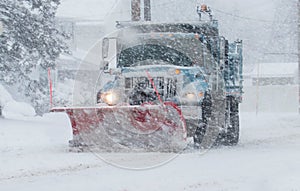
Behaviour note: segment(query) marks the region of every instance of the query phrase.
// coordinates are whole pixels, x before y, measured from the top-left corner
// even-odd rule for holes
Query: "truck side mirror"
[[[227,40],[223,37],[222,36],[219,40],[220,54],[220,62],[219,69],[222,71],[226,69],[228,65],[228,59],[229,47],[228,40]]]
[[[108,38],[104,38],[102,42],[102,55],[103,59],[107,58],[108,57],[109,49],[109,39]]]
[[[226,39],[223,37],[222,36],[219,40],[220,54],[220,59],[222,60],[226,59],[226,50],[227,52],[226,47]]]
[[[107,61],[102,61],[101,63],[100,70],[103,70],[105,74],[106,73],[109,73],[109,62]]]
[[[117,52],[117,39],[112,37],[113,38],[104,38],[102,41],[102,60],[100,64],[100,70],[103,70],[105,74],[106,73],[111,73],[111,70],[117,68],[117,60],[116,56]]]

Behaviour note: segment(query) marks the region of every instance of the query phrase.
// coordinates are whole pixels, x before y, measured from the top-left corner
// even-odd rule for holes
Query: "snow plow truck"
[[[145,12],[145,21],[140,21],[140,10],[133,5],[132,22],[117,22],[117,32],[104,38],[102,42],[101,65],[99,73],[110,77],[110,81],[105,81],[95,96],[96,105],[89,107],[80,107],[52,108],[52,112],[66,112],[70,119],[73,131],[73,138],[70,142],[70,146],[76,148],[95,147],[107,150],[115,150],[119,148],[138,149],[144,149],[154,151],[183,149],[189,144],[193,144],[195,148],[208,148],[217,142],[227,145],[236,145],[239,140],[239,105],[242,100],[242,68],[242,41],[238,40],[231,43],[219,34],[218,22],[212,18],[210,9],[205,5],[198,7],[199,21],[168,23],[159,23],[150,21],[150,14]],[[202,20],[203,15],[209,15],[209,20]]]

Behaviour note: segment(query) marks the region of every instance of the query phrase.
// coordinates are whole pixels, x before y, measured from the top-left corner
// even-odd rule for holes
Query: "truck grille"
[[[153,79],[154,84],[162,99],[165,101],[176,96],[177,85],[177,81],[175,78],[155,77]],[[143,87],[148,88],[152,88],[153,90],[153,86],[149,79],[146,77],[133,77],[129,78],[125,78],[125,92],[127,96],[134,88],[140,84],[143,84]]]

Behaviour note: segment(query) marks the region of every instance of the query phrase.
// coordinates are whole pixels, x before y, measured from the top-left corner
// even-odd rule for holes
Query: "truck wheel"
[[[194,142],[195,148],[200,148],[200,146],[202,142],[207,129],[208,121],[211,117],[212,111],[212,104],[211,97],[210,95],[206,93],[202,103],[202,118],[199,122],[199,124],[196,130],[193,139],[194,137]]]
[[[233,98],[229,97],[231,98],[227,98],[227,117],[229,117],[230,118],[226,120],[227,122],[226,127],[227,125],[227,129],[224,135],[224,145],[231,146],[237,145],[239,140],[239,105],[238,101]]]

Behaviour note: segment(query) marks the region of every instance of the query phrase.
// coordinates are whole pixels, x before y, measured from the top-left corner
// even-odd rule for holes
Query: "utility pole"
[[[298,107],[298,111],[300,115],[300,0],[298,0],[298,101],[299,99]]]
[[[0,21],[0,35],[1,35],[4,29],[3,28],[3,24],[1,20]],[[2,107],[0,102],[0,118],[2,115]],[[0,94],[0,96],[1,96],[1,95]]]

